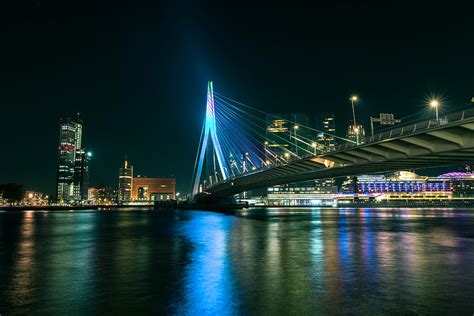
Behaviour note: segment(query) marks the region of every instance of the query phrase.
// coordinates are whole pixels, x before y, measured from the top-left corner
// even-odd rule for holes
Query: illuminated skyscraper
[[[119,170],[118,196],[119,203],[120,202],[126,202],[131,200],[132,196],[133,173],[133,166],[129,166],[127,160],[125,160],[123,166]]]
[[[76,150],[75,159],[74,175],[73,188],[73,192],[74,200],[83,201],[88,199],[89,175],[89,163],[91,156],[91,152],[87,152],[83,149]]]
[[[316,115],[316,128],[319,132],[317,134],[317,142],[322,145],[329,149],[334,147],[336,143],[334,136],[336,132],[335,123],[335,117],[334,113],[323,112]]]
[[[271,157],[277,161],[279,161],[289,149],[289,143],[290,139],[289,134],[289,127],[290,125],[286,119],[283,119],[279,116],[267,115],[266,133],[265,152],[266,157],[270,151],[272,153]],[[272,156],[275,155],[275,157]]]
[[[56,192],[56,200],[59,202],[68,202],[74,199],[74,180],[76,161],[76,153],[81,150],[82,140],[82,121],[78,120],[72,120],[68,118],[60,121],[59,141],[58,152],[58,166]]]

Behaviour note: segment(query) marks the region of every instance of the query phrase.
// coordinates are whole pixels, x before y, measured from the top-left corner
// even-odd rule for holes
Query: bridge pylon
[[[192,197],[199,193],[199,188],[204,162],[208,147],[212,142],[212,153],[216,156],[220,173],[223,180],[225,180],[229,177],[227,165],[222,150],[217,133],[213,89],[212,81],[208,81],[206,113],[203,129],[203,135],[198,149],[197,164],[195,170],[194,181],[192,191]]]

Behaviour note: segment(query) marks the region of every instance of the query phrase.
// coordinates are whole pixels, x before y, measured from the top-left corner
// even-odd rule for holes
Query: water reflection
[[[231,263],[228,256],[228,233],[232,226],[233,222],[232,218],[219,215],[212,213],[204,213],[197,216],[187,222],[183,229],[184,237],[192,243],[194,248],[190,256],[190,260],[189,264],[185,269],[184,280],[185,286],[181,304],[177,305],[177,313],[184,314],[188,311],[193,311],[196,313],[212,314],[218,311],[222,315],[231,314],[236,314],[238,310],[240,300],[236,297],[235,282],[233,276]]]
[[[17,241],[13,250],[12,271],[9,275],[7,294],[8,300],[11,301],[13,306],[27,306],[34,300],[37,295],[34,291],[35,286],[34,285],[35,281],[34,276],[36,273],[36,262],[34,261],[35,251],[35,239],[32,237],[34,233],[34,229],[35,213],[30,211],[31,212],[24,212],[19,220],[20,229],[17,232],[19,236]]]
[[[333,314],[346,313],[369,314],[402,313],[473,313],[474,284],[468,281],[474,279],[474,212],[466,210],[352,209],[282,209],[256,209],[236,213],[232,216],[208,212],[174,211],[169,212],[127,211],[36,212],[0,213],[1,234],[0,249],[0,312],[59,314],[161,313],[172,314],[284,314],[290,311],[296,314]]]

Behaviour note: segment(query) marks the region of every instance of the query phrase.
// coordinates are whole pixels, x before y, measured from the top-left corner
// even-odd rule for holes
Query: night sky
[[[358,93],[357,114],[368,128],[368,117],[383,111],[402,117],[427,108],[426,99],[432,95],[443,96],[443,111],[467,105],[474,94],[474,21],[471,9],[457,5],[417,4],[394,2],[327,1],[323,4],[306,8],[242,7],[214,7],[209,4],[200,6],[194,1],[171,1],[167,3],[131,1],[126,6],[116,2],[60,1],[37,1],[5,1],[0,4],[0,92],[1,124],[0,183],[15,182],[24,184],[27,188],[50,193],[54,192],[57,160],[58,122],[60,117],[75,116],[78,111],[84,121],[84,146],[94,152],[91,168],[91,184],[117,185],[118,169],[126,153],[137,174],[161,177],[176,176],[179,191],[188,192],[204,112],[207,80],[213,80],[216,91],[271,113],[332,111],[336,112],[337,132],[342,136],[351,114],[349,95]]]

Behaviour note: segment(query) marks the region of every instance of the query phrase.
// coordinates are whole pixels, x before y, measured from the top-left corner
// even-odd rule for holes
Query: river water
[[[474,311],[474,210],[354,209],[321,208],[281,209],[272,208],[241,211],[231,215],[200,211],[157,211],[135,210],[103,211],[32,211],[0,213],[0,315],[25,314],[64,315],[69,314],[180,314],[219,315],[240,314],[279,315],[338,314],[459,314],[472,315]]]

